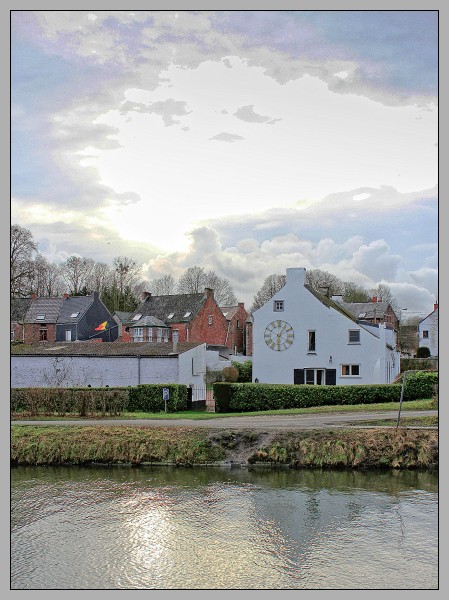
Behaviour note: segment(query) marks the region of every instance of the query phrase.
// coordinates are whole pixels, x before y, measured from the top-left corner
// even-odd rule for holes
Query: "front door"
[[[72,334],[71,330],[66,330],[65,335],[65,341],[69,341],[68,342],[72,340]]]

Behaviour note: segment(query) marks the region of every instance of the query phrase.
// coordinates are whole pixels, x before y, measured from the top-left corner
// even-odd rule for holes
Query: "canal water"
[[[438,478],[435,472],[293,470],[142,467],[15,467],[11,474],[11,589],[438,589]]]

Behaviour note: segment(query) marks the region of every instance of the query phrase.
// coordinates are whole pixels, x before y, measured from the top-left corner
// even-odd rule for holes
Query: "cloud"
[[[274,119],[270,117],[257,114],[254,110],[254,105],[247,105],[239,108],[234,114],[240,120],[252,123],[262,123],[273,124],[277,121],[281,121],[283,119]]]
[[[183,101],[178,101],[172,98],[170,98],[163,101],[153,102],[146,104],[129,101],[125,101],[122,105],[120,111],[123,115],[129,112],[135,112],[153,114],[157,114],[161,116],[166,127],[180,123],[180,121],[173,118],[175,116],[184,116],[190,113],[192,111],[187,111],[187,103]]]
[[[244,137],[237,134],[227,133],[228,132],[223,132],[221,133],[216,135],[208,139],[210,140],[214,140],[232,143],[232,142],[244,140],[245,139]]]

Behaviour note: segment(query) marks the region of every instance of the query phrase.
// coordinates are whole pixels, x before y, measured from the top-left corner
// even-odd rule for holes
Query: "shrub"
[[[238,369],[239,374],[237,382],[252,382],[252,360],[248,360],[242,363],[236,361],[232,361],[232,365]]]
[[[222,371],[222,376],[224,381],[229,382],[235,382],[237,381],[239,377],[239,373],[238,369],[234,366],[229,366],[231,367],[225,367]]]
[[[127,406],[127,410],[131,412],[141,411],[142,412],[163,412],[165,409],[165,402],[163,398],[163,388],[168,388],[169,392],[169,399],[167,402],[167,412],[176,412],[186,410],[187,406],[187,386],[175,384],[142,384],[129,389],[129,398]]]
[[[395,402],[400,400],[402,384],[382,384],[338,386],[291,385],[271,384],[230,383],[217,383],[213,385],[216,412],[240,412],[298,408],[326,405],[330,406]],[[412,400],[422,398],[428,398],[432,396],[433,386],[436,382],[438,374],[434,372],[419,372],[411,376],[407,376],[403,400]]]
[[[420,347],[417,349],[416,358],[429,358],[431,355],[430,349],[428,347],[422,346],[424,347]]]

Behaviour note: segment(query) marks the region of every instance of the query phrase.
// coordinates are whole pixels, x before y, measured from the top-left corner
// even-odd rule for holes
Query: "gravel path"
[[[374,413],[343,413],[300,415],[272,415],[250,416],[227,417],[204,420],[178,419],[151,419],[115,420],[109,419],[42,421],[11,421],[13,425],[77,426],[116,426],[177,427],[220,429],[241,429],[252,428],[260,430],[283,430],[314,429],[346,426],[350,424],[354,426],[363,426],[363,421],[367,421],[391,419],[396,420],[398,415],[395,411]],[[400,418],[422,416],[437,416],[439,411],[403,411]]]

